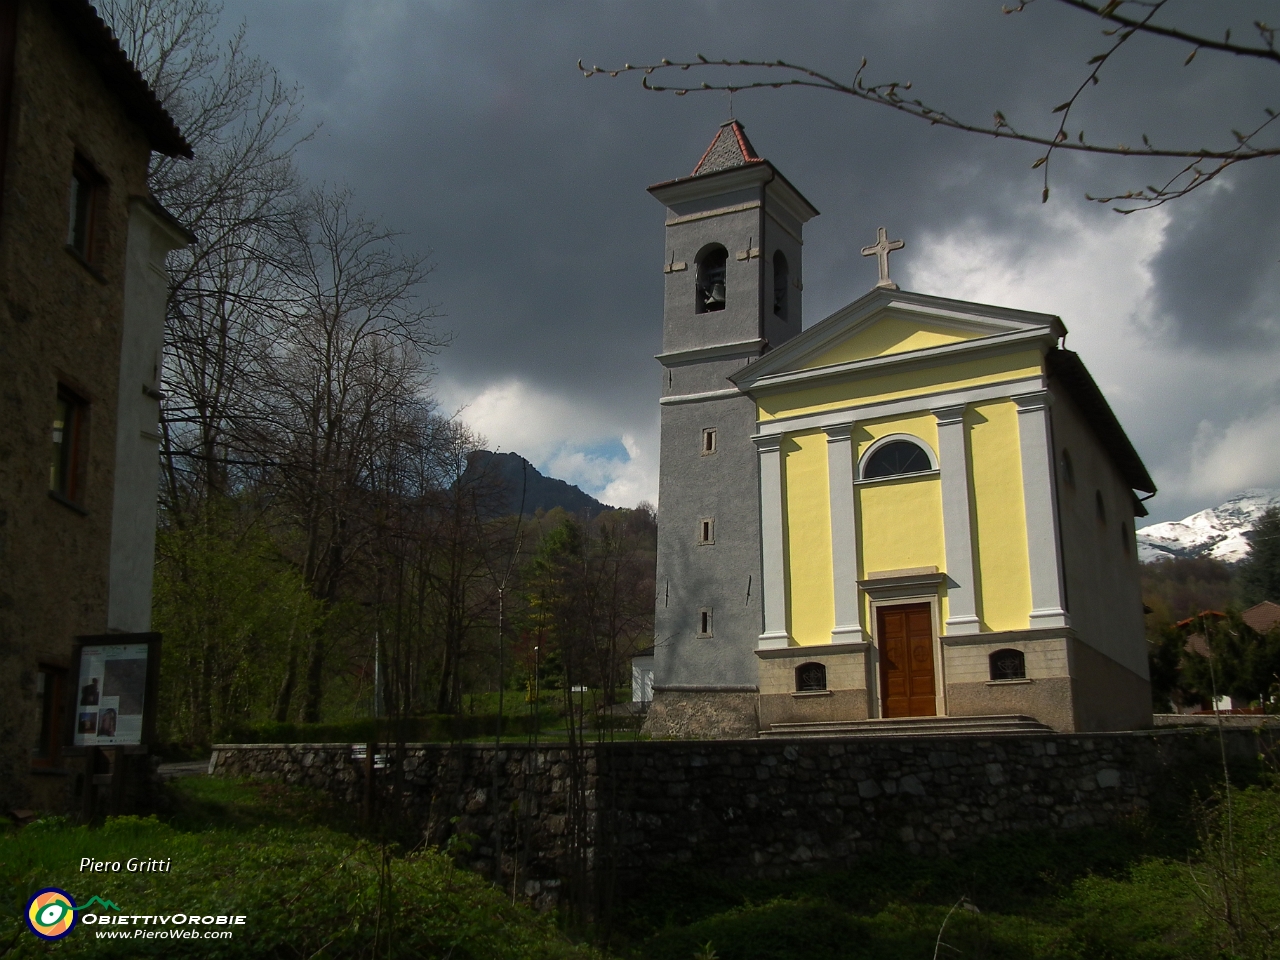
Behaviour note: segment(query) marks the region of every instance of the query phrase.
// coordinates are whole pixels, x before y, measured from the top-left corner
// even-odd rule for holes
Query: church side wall
[[[1059,513],[1068,609],[1072,627],[1081,640],[1143,682],[1149,679],[1142,609],[1139,560],[1134,542],[1133,495],[1065,390],[1050,385],[1054,398],[1052,417]],[[1063,451],[1069,452],[1074,482],[1065,474]],[[1106,518],[1098,516],[1097,497],[1101,497]],[[1143,707],[1150,713],[1149,697]]]

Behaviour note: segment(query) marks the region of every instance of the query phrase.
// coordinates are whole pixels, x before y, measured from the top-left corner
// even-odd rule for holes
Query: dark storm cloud
[[[251,47],[305,87],[308,116],[324,125],[299,156],[309,177],[349,182],[365,205],[436,257],[427,296],[440,303],[457,340],[438,361],[442,374],[476,388],[511,377],[613,413],[621,424],[653,421],[661,304],[662,210],[643,190],[650,183],[688,174],[728,111],[725,95],[659,96],[639,90],[638,77],[582,79],[574,62],[616,65],[704,55],[798,60],[849,78],[866,55],[869,80],[913,80],[914,94],[959,116],[981,121],[999,107],[1021,128],[1052,132],[1051,109],[1082,81],[1089,56],[1105,48],[1097,19],[1046,1],[1017,16],[1001,16],[999,0],[858,3],[672,2],[635,3],[321,2],[310,0],[230,0],[227,20],[247,19]],[[857,255],[882,223],[909,242],[897,268],[910,280],[913,240],[960,226],[1029,247],[1053,232],[1048,217],[1065,206],[1094,223],[1116,215],[1085,203],[1082,195],[1143,185],[1163,169],[1066,155],[1054,160],[1052,203],[1039,208],[1040,173],[1029,169],[1037,148],[942,130],[848,98],[817,91],[739,93],[733,104],[756,146],[824,213],[806,228],[806,326],[864,292],[875,282],[874,266]],[[1233,178],[1230,190],[1170,206],[1169,242],[1153,263],[1165,334],[1216,351],[1256,339],[1273,319],[1278,248],[1276,164]],[[1205,52],[1183,69],[1184,47],[1139,38],[1081,103],[1078,121],[1109,142],[1151,136],[1215,144],[1263,106],[1276,74]],[[1233,4],[1236,37],[1247,37],[1253,9]],[[1216,7],[1181,11],[1220,33]]]
[[[1280,326],[1280,184],[1276,163],[1260,164],[1233,173],[1220,189],[1205,193],[1180,209],[1179,229],[1171,233],[1152,265],[1157,281],[1160,311],[1179,336],[1204,349],[1253,348],[1275,344]]]

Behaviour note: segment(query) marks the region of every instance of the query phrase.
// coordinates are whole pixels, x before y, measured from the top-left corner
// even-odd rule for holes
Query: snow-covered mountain
[[[1247,555],[1249,545],[1244,537],[1264,511],[1272,506],[1280,507],[1280,489],[1250,489],[1239,494],[1219,506],[1201,511],[1182,520],[1153,524],[1136,531],[1140,560],[1147,562],[1167,557],[1208,557],[1229,562],[1239,561]]]

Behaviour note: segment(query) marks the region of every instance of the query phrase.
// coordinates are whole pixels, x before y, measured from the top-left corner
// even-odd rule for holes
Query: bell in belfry
[[[723,282],[715,282],[711,286],[707,294],[706,301],[707,307],[712,310],[723,309],[725,302],[725,286]]]

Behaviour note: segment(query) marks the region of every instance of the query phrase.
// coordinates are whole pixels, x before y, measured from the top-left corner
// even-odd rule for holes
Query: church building
[[[1134,522],[1156,486],[1079,356],[1061,346],[1067,328],[1054,316],[903,291],[889,278],[888,253],[902,246],[884,233],[862,253],[878,257],[881,279],[868,293],[802,332],[803,226],[819,212],[771,163],[757,156],[740,122],[724,123],[691,175],[648,188],[666,208],[665,295],[662,354],[660,508],[652,703],[645,728],[654,736],[739,737],[919,729],[1101,731],[1149,727],[1151,706]]]

